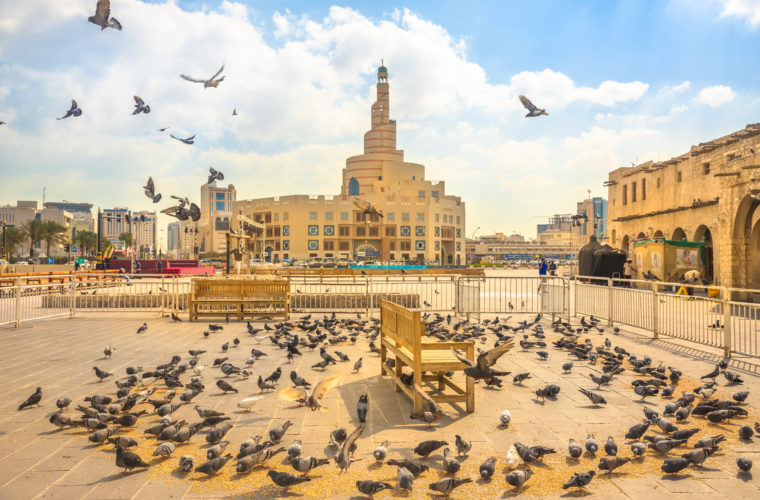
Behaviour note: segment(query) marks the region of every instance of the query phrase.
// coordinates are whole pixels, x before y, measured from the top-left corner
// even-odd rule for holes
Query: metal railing
[[[613,279],[577,276],[574,288],[574,315],[592,315],[597,318],[650,331],[654,338],[663,335],[722,349],[725,355],[737,354],[751,356],[760,356],[760,303],[734,301],[731,296],[742,295],[751,297],[760,295],[760,290],[752,290],[712,286],[637,280]]]
[[[69,316],[73,313],[73,302],[76,283],[30,285],[21,283],[20,278],[16,285],[3,287],[0,293],[0,325],[12,324],[18,327],[22,322],[41,319]],[[46,307],[44,301],[54,297],[56,303],[54,307]]]
[[[566,278],[554,276],[524,276],[520,277],[510,276],[505,277],[493,276],[485,277],[459,277],[457,285],[461,291],[467,290],[466,296],[471,298],[460,302],[457,306],[457,312],[464,314],[472,313],[489,314],[538,314],[569,315],[568,286]],[[477,296],[477,300],[472,299],[473,294]]]

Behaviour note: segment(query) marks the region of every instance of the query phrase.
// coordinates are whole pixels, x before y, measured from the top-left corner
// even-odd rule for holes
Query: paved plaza
[[[530,466],[535,473],[519,493],[520,497],[571,496],[654,498],[699,494],[709,498],[759,498],[757,475],[738,475],[735,458],[745,456],[760,464],[760,439],[739,441],[737,428],[758,421],[760,378],[740,370],[745,384],[726,387],[727,380],[719,376],[717,397],[728,400],[735,391],[749,390],[746,408],[750,416],[715,425],[700,417],[692,417],[678,428],[700,428],[684,449],[676,449],[666,456],[675,457],[690,450],[697,438],[724,433],[727,439],[702,468],[690,467],[675,476],[664,476],[660,470],[664,457],[650,451],[607,476],[596,468],[603,451],[574,460],[568,457],[567,444],[570,436],[582,443],[593,432],[602,447],[608,436],[614,436],[622,457],[631,457],[630,441],[623,439],[628,428],[642,421],[644,406],[661,412],[666,401],[658,395],[641,403],[629,384],[634,378],[630,364],[609,386],[597,391],[588,374],[601,375],[601,365],[576,360],[570,374],[564,374],[561,365],[572,358],[550,344],[561,337],[544,321],[549,357],[545,362],[532,351],[517,346],[498,361],[498,368],[512,371],[499,391],[476,384],[476,412],[467,415],[463,406],[444,405],[445,416],[430,430],[421,422],[408,418],[413,406],[404,393],[395,392],[388,379],[380,377],[379,356],[368,351],[366,340],[326,349],[346,353],[352,361],[329,366],[324,372],[311,368],[321,357],[307,348],[289,364],[278,347],[248,334],[244,323],[231,323],[205,340],[202,334],[208,323],[175,323],[148,313],[83,313],[74,318],[34,322],[17,329],[0,327],[1,374],[4,386],[0,415],[0,497],[4,499],[41,498],[79,499],[174,498],[272,498],[280,495],[310,498],[349,498],[359,495],[354,481],[371,478],[396,484],[396,467],[375,464],[371,453],[382,441],[389,441],[389,458],[412,457],[412,448],[425,439],[447,440],[453,452],[457,433],[474,444],[456,476],[474,479],[454,491],[453,497],[502,498],[516,495],[504,481],[506,451],[515,442],[553,447],[558,452],[546,456],[541,464]],[[116,466],[113,445],[96,445],[87,440],[89,430],[68,428],[60,431],[48,422],[58,397],[72,398],[69,415],[79,418],[76,406],[91,394],[115,395],[114,379],[125,377],[125,367],[139,365],[148,370],[178,354],[187,362],[189,349],[207,349],[200,357],[206,389],[190,403],[175,411],[173,417],[197,423],[195,404],[227,413],[234,425],[225,438],[231,441],[227,450],[236,456],[240,442],[290,420],[294,423],[281,441],[285,447],[300,438],[306,455],[331,458],[336,451],[328,446],[330,432],[340,426],[350,431],[358,425],[355,409],[359,394],[368,393],[370,410],[365,430],[358,442],[357,461],[343,476],[332,462],[309,473],[312,480],[284,493],[267,478],[265,469],[237,475],[234,459],[210,480],[196,471],[185,475],[176,469],[180,455],[193,454],[196,466],[205,462],[205,430],[164,460],[151,456],[158,442],[142,432],[159,418],[151,413],[140,418],[134,429],[123,433],[135,437],[139,444],[134,450],[152,466],[124,476]],[[696,388],[700,376],[713,370],[715,357],[666,341],[651,342],[626,331],[616,336],[611,330],[587,335],[596,347],[607,339],[631,353],[684,371],[675,393]],[[323,399],[328,411],[311,412],[268,392],[250,414],[235,407],[240,398],[258,394],[257,375],[267,376],[280,365],[284,371],[277,388],[289,387],[289,371],[294,369],[313,384],[331,374],[344,373],[340,383]],[[215,382],[224,375],[212,365],[214,358],[225,356],[241,367],[253,346],[269,354],[254,364],[250,379],[226,378],[241,393],[222,395]],[[428,484],[446,476],[441,469],[442,450],[435,451],[427,461],[431,468],[415,480],[411,495],[396,489],[380,493],[377,497],[429,498]],[[576,472],[597,470],[597,475],[584,493],[560,488]],[[490,455],[498,458],[495,475],[489,483],[479,479],[478,466]],[[17,407],[39,386],[43,389],[42,407],[17,411]],[[547,384],[558,384],[562,390],[555,400],[540,401],[533,392]],[[596,408],[577,389],[591,389],[603,395],[609,404]],[[280,454],[268,462],[272,469],[294,472]],[[513,423],[506,429],[498,428],[500,412],[510,409]],[[100,383],[92,371],[95,365],[116,374]],[[512,374],[529,371],[533,376],[521,385],[512,385]],[[220,346],[238,336],[242,344],[222,355]],[[102,359],[105,345],[116,347],[112,359]],[[360,356],[364,365],[357,374],[350,370]],[[134,332],[146,320],[149,330],[140,336]],[[492,347],[494,335],[477,347]],[[157,383],[156,398],[165,390],[163,383]],[[135,408],[153,410],[146,403]],[[648,434],[663,435],[651,427]]]

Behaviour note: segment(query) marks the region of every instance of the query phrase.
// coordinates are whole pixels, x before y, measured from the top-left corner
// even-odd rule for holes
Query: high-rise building
[[[172,252],[179,249],[180,238],[179,237],[180,225],[179,221],[168,223],[167,230],[167,251]]]
[[[371,109],[371,129],[364,134],[364,153],[348,158],[342,172],[341,194],[334,196],[294,195],[234,201],[230,212],[215,216],[214,224],[224,225],[224,217],[231,216],[230,223],[236,228],[238,212],[265,224],[263,258],[276,262],[287,259],[332,258],[433,261],[445,264],[465,264],[465,205],[459,197],[446,194],[444,181],[432,182],[425,179],[425,166],[404,161],[404,151],[396,148],[396,121],[390,119],[390,99],[387,67],[380,66],[377,75],[377,98]],[[385,215],[381,218],[373,214],[366,215],[356,201],[371,203]],[[205,202],[227,200],[222,192],[219,200],[201,192]],[[216,250],[223,248],[224,243],[221,239],[212,246]]]
[[[114,246],[122,246],[119,237],[122,233],[129,233],[129,226],[127,222],[127,216],[131,216],[131,211],[126,208],[114,208],[112,209],[106,209],[102,210],[101,221],[102,228],[101,233],[103,238],[109,242]]]
[[[133,241],[136,249],[141,250],[145,254],[157,254],[157,241],[156,212],[142,211],[132,212],[131,230],[133,237]]]
[[[201,201],[200,205],[201,217],[197,225],[199,231],[196,241],[201,253],[210,252],[224,253],[226,249],[226,239],[225,235],[229,230],[233,213],[233,205],[236,200],[236,191],[235,186],[231,184],[225,187],[218,185],[217,180],[209,184],[201,185]],[[194,231],[195,224],[188,220],[189,229]],[[192,251],[192,247],[187,249]]]
[[[601,197],[594,197],[577,203],[577,214],[588,217],[580,221],[579,231],[581,235],[586,237],[585,240],[588,240],[587,236],[593,235],[596,236],[597,240],[603,243],[607,237],[607,200]]]

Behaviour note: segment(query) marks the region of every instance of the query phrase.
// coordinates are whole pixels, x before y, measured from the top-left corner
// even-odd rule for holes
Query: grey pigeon
[[[164,442],[159,444],[153,454],[153,456],[160,456],[166,458],[170,456],[176,449],[175,445],[171,442]]]
[[[300,456],[303,451],[302,444],[301,440],[295,440],[290,446],[287,451],[290,459]]]
[[[193,135],[189,137],[185,138],[183,138],[177,137],[172,134],[169,136],[176,140],[188,145],[193,145],[194,143],[194,139],[197,135]]]
[[[194,460],[193,456],[189,455],[185,455],[179,458],[179,469],[183,472],[187,473],[192,471],[194,464]]]
[[[619,467],[626,464],[626,463],[630,462],[631,458],[626,458],[614,456],[605,456],[600,459],[598,466],[599,470],[605,470],[610,473]]]
[[[142,98],[136,95],[132,97],[135,101],[134,110],[131,115],[136,115],[142,113],[148,114],[151,110],[149,105],[146,105]]]
[[[101,27],[101,32],[107,28],[112,28],[121,31],[122,27],[118,20],[110,16],[110,0],[98,0],[96,7],[96,11],[95,15],[88,18],[88,21],[96,25]]]
[[[414,476],[409,470],[404,467],[398,467],[397,472],[398,485],[399,489],[408,491],[412,491],[413,487]]]
[[[207,459],[210,460],[220,457],[228,445],[230,441],[222,441],[212,446],[207,449]]]
[[[445,441],[432,440],[428,440],[418,444],[413,450],[415,454],[426,458],[433,452],[438,449],[449,444]]]
[[[223,173],[216,170],[212,167],[210,165],[209,169],[208,184],[210,184],[216,180],[222,180],[224,179],[224,175]]]
[[[224,425],[224,426],[212,429],[206,436],[206,441],[209,443],[219,443],[226,433],[233,427],[233,423],[228,423]]]
[[[582,388],[578,390],[583,394],[595,405],[603,404],[607,404],[607,403],[604,397],[598,394],[588,390]]]
[[[436,491],[446,496],[447,496],[456,488],[462,485],[473,481],[469,478],[458,478],[452,477],[450,478],[446,478],[429,484],[429,489]]]
[[[480,475],[482,480],[490,480],[494,473],[495,469],[496,457],[491,457],[487,459],[480,465],[479,470]]]
[[[42,393],[41,388],[37,387],[35,392],[24,401],[18,408],[19,411],[25,408],[33,406],[33,405],[40,406],[39,403],[41,401]]]
[[[96,366],[93,367],[93,368],[97,377],[99,378],[99,381],[101,381],[108,377],[112,376],[113,374],[106,371],[100,369]]]
[[[417,463],[405,458],[404,460],[390,459],[387,461],[388,465],[402,467],[406,469],[415,477],[429,469],[428,465]]]
[[[543,115],[549,115],[544,109],[540,109],[535,106],[526,96],[520,94],[519,98],[522,104],[529,112],[524,117],[537,117]]]
[[[287,430],[293,423],[289,420],[278,426],[269,430],[269,437],[273,444],[278,444]]]
[[[743,457],[738,457],[736,463],[740,470],[740,473],[746,474],[747,472],[748,474],[751,469],[753,464],[751,460],[749,458]]]
[[[609,436],[607,441],[605,443],[604,448],[607,455],[612,456],[616,456],[617,454],[618,448],[612,436]]]
[[[593,455],[595,455],[595,454],[599,447],[597,442],[593,434],[588,434],[587,438],[585,442],[585,447],[587,452]]]
[[[212,459],[201,465],[195,468],[195,472],[201,472],[211,476],[215,475],[229,460],[233,458],[231,454],[228,454],[224,456]]]
[[[81,108],[79,108],[77,103],[76,101],[72,99],[71,103],[72,103],[70,108],[66,113],[65,115],[56,119],[59,120],[65,119],[72,116],[77,117],[81,116],[82,112]]]
[[[562,486],[563,489],[567,489],[572,487],[576,487],[581,489],[588,485],[591,481],[595,475],[595,471],[589,470],[588,472],[582,473],[576,473],[565,483]]]
[[[386,489],[391,490],[395,488],[391,484],[383,482],[371,480],[361,480],[356,482],[356,486],[358,490],[362,493],[371,497],[375,494]]]
[[[568,447],[568,452],[571,458],[578,459],[583,453],[583,449],[579,443],[570,437]]]
[[[385,459],[387,455],[388,450],[387,448],[389,444],[387,440],[377,446],[373,452],[373,455],[376,461],[381,464]]]
[[[443,469],[447,474],[452,475],[456,473],[460,469],[460,465],[459,461],[455,458],[450,456],[450,451],[448,447],[445,447],[443,454]]]
[[[358,400],[356,411],[360,422],[362,423],[366,422],[366,419],[368,411],[368,394],[361,394]]]
[[[116,463],[117,467],[125,468],[125,472],[129,472],[136,467],[146,468],[150,465],[145,462],[135,453],[128,451],[117,445],[116,452]]]
[[[667,458],[661,467],[662,471],[667,474],[675,474],[679,472],[689,466],[690,462],[689,460],[681,457],[677,457],[675,458]]]
[[[515,488],[515,490],[519,490],[522,486],[534,473],[532,470],[528,469],[523,470],[521,469],[510,472],[506,475],[506,482]]]
[[[640,442],[635,442],[631,444],[631,449],[632,453],[636,456],[642,456],[645,452],[647,448],[647,447],[646,443]]]
[[[687,459],[695,465],[701,467],[705,460],[719,449],[719,447],[715,446],[711,448],[697,448],[688,453],[681,455],[681,457]]]
[[[187,76],[183,74],[180,74],[180,77],[188,81],[196,83],[203,83],[205,88],[211,87],[215,88],[223,81],[225,77],[217,78],[224,69],[224,63],[219,70],[210,78],[206,80],[202,79],[198,79]]]
[[[289,459],[290,465],[297,471],[303,473],[304,475],[310,471],[320,466],[329,464],[329,459],[320,459],[313,457],[293,457]]]
[[[291,486],[312,480],[309,477],[297,476],[290,474],[286,472],[278,472],[274,470],[269,470],[267,474],[273,482],[277,485],[286,489]]]

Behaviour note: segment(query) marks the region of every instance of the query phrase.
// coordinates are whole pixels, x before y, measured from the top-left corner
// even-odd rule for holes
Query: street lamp
[[[474,239],[476,233],[480,228],[480,226],[478,226],[473,232],[471,238],[472,239]]]
[[[4,217],[0,223],[0,224],[2,228],[2,252],[0,253],[0,257],[5,260],[7,260],[6,255],[6,229],[7,225]]]

